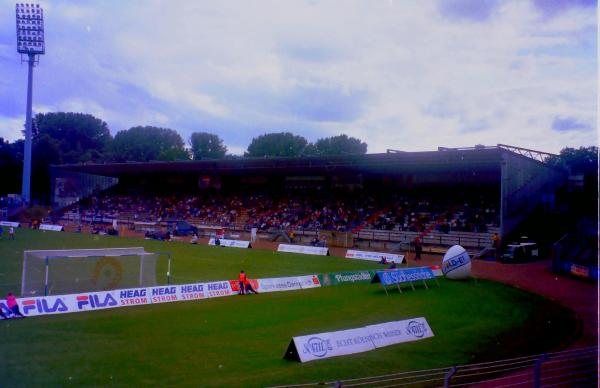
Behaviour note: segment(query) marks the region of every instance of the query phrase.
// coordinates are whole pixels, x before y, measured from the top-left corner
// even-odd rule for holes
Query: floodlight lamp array
[[[16,18],[17,40],[17,51],[22,54],[45,54],[44,30],[43,9],[38,4],[16,3]]]

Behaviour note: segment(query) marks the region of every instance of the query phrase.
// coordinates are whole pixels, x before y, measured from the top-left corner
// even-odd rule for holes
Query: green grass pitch
[[[425,368],[433,368],[541,352],[561,346],[575,330],[576,321],[568,310],[538,296],[510,287],[486,281],[453,282],[442,279],[439,287],[386,295],[380,288],[362,283],[295,291],[121,308],[90,312],[0,321],[0,386],[265,386],[358,377]],[[8,290],[19,290],[23,249],[55,249],[145,246],[148,251],[170,251],[174,258],[172,273],[176,282],[234,279],[242,268],[252,277],[274,277],[358,269],[373,269],[377,264],[338,258],[288,254],[108,237],[24,230],[18,229],[16,241],[0,240],[0,291],[4,296]],[[370,324],[425,316],[436,336],[426,340],[392,346],[365,353],[316,361],[304,364],[282,360],[283,355],[292,336],[353,328]],[[162,262],[158,273],[167,272]]]

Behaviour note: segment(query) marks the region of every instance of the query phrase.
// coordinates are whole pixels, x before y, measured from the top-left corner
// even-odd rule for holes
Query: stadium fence
[[[354,387],[377,387],[381,388],[396,387],[461,387],[468,386],[491,387],[597,387],[598,383],[598,346],[526,356],[495,361],[432,369],[400,372],[376,376],[322,382],[275,386],[270,388],[330,387],[343,388]]]

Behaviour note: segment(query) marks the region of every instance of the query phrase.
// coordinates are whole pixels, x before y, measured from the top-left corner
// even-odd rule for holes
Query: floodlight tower
[[[45,54],[43,9],[37,4],[16,3],[16,10],[17,51],[21,54],[21,63],[27,61],[28,65],[28,81],[25,136],[22,188],[22,198],[26,205],[30,203],[31,164],[32,144],[32,92],[33,70],[34,66],[39,63],[39,55]],[[24,59],[24,55],[27,55],[27,60]]]

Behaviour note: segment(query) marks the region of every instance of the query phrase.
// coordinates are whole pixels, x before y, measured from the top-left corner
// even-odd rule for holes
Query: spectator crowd
[[[193,224],[198,224],[249,229],[256,228],[260,231],[271,230],[316,230],[351,231],[361,228],[395,231],[422,231],[431,226],[442,232],[457,231],[486,232],[488,225],[498,225],[498,212],[490,200],[483,198],[462,198],[441,200],[433,195],[429,198],[422,195],[392,195],[376,197],[365,193],[330,193],[319,195],[302,195],[289,193],[256,193],[249,195],[219,193],[214,191],[191,195],[132,195],[104,193],[79,202],[66,211],[72,216],[77,215],[81,220],[100,217],[137,222],[169,222],[183,220]]]

